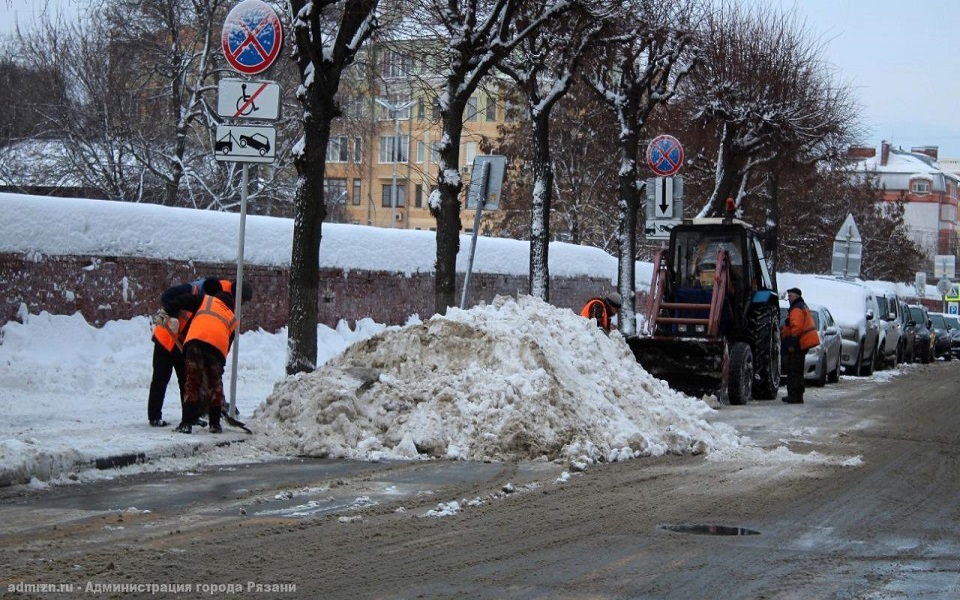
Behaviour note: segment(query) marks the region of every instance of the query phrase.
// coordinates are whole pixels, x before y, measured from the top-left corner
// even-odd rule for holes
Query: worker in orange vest
[[[588,300],[580,312],[581,316],[590,319],[595,319],[598,325],[604,332],[609,333],[611,329],[611,323],[612,317],[618,314],[619,310],[622,306],[622,298],[620,294],[616,292],[611,292],[602,298],[598,297]]]
[[[238,323],[234,314],[234,298],[232,294],[222,291],[213,295],[205,294],[184,295],[171,303],[171,307],[177,310],[186,310],[194,313],[184,340],[185,380],[183,410],[181,422],[175,430],[182,433],[191,433],[194,421],[206,411],[209,415],[209,432],[222,433],[220,421],[224,400],[223,384],[222,379],[227,356],[235,335]],[[245,283],[242,292],[242,302],[252,298],[252,287]]]
[[[804,369],[806,352],[820,343],[819,335],[811,313],[803,300],[801,290],[797,288],[791,288],[786,291],[790,305],[788,315],[781,330],[781,340],[782,358],[787,379],[787,396],[781,399],[787,403],[803,403],[803,395],[805,387],[804,378]]]
[[[169,304],[178,297],[203,292],[214,294],[221,290],[232,292],[233,282],[225,279],[213,278],[206,278],[170,287],[163,292],[160,299],[162,308],[153,316],[154,326],[152,337],[154,348],[152,362],[153,372],[148,395],[148,421],[152,427],[164,427],[170,424],[161,417],[166,391],[172,374],[176,372],[181,404],[184,398],[185,369],[182,348],[188,324],[193,313],[186,311],[175,311]],[[205,425],[204,421],[198,421],[199,424]]]

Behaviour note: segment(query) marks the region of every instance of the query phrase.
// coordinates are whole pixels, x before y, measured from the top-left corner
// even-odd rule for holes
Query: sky
[[[789,10],[794,10],[814,37],[823,43],[823,58],[835,68],[839,81],[852,87],[863,108],[862,123],[868,130],[864,143],[878,149],[882,139],[906,150],[916,146],[938,146],[940,158],[960,158],[960,114],[955,100],[960,93],[960,79],[957,74],[960,39],[955,32],[960,19],[960,4],[954,0],[812,0],[759,0]]]
[[[882,139],[891,142],[894,147],[938,146],[941,158],[960,158],[960,112],[956,108],[955,98],[960,94],[960,80],[957,76],[957,58],[960,54],[960,37],[956,33],[956,24],[960,22],[960,3],[953,0],[916,0],[910,3],[895,0],[757,0],[764,3],[795,11],[813,39],[823,44],[823,57],[835,72],[838,81],[851,86],[862,108],[861,119],[866,132],[862,143],[878,149]],[[23,23],[33,19],[45,0],[0,0],[0,35],[11,31],[15,20]],[[76,18],[90,0],[48,0],[54,12],[61,10],[69,18]]]
[[[221,437],[198,428],[189,436],[172,430],[180,416],[175,382],[169,386],[163,416],[172,425],[154,429],[147,424],[146,402],[151,373],[151,324],[148,316],[110,322],[96,329],[78,315],[33,314],[24,307],[0,332],[0,484],[68,485],[148,471],[189,472],[203,465],[258,462],[304,455],[372,460],[554,460],[576,473],[599,461],[619,461],[666,454],[705,455],[708,460],[739,460],[755,465],[832,464],[855,467],[860,457],[793,453],[784,446],[763,450],[720,419],[711,402],[680,395],[639,367],[618,331],[608,336],[574,312],[522,296],[428,318],[412,315],[404,326],[387,326],[367,320],[317,328],[319,368],[314,373],[285,376],[286,332],[249,331],[239,337],[236,405],[241,419],[255,432],[251,436],[227,425]],[[235,255],[220,240],[237,231],[238,215],[129,203],[0,194],[0,212],[12,218],[0,220],[0,252],[23,253],[38,261],[74,252],[179,259],[192,252],[197,260],[228,260]],[[333,252],[336,243],[366,248],[363,259],[390,263],[399,275],[422,268],[423,256],[432,257],[435,233],[328,224],[321,251],[328,265],[355,269],[349,252]],[[246,245],[262,264],[282,264],[289,259],[289,220],[266,217],[248,217]],[[530,244],[483,237],[476,256],[477,267],[513,274],[526,272]],[[597,249],[564,244],[550,247],[569,264],[616,271],[616,260],[598,261]],[[94,470],[92,460],[141,454],[150,461],[120,469]],[[243,439],[245,443],[216,448],[215,442]],[[795,275],[790,286],[809,276]],[[224,383],[231,377],[230,357]]]

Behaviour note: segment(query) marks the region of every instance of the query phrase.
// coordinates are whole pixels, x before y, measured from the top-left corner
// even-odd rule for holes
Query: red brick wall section
[[[211,276],[234,279],[237,265],[169,261],[132,257],[86,257],[78,256],[38,257],[0,253],[0,326],[16,318],[22,304],[31,313],[72,314],[79,311],[89,323],[100,326],[109,321],[151,314],[158,310],[160,294],[169,286]],[[320,273],[318,296],[318,322],[333,327],[342,319],[352,324],[363,317],[388,325],[403,324],[412,313],[425,320],[434,313],[434,278],[432,273],[407,276],[396,273],[323,269]],[[242,311],[242,330],[263,329],[273,333],[286,325],[288,313],[288,274],[286,269],[245,264],[243,277],[254,287],[254,299]],[[551,279],[551,303],[559,307],[578,310],[588,298],[611,290],[610,280],[602,278],[555,278]],[[469,306],[491,301],[497,295],[515,296],[528,292],[527,276],[473,273],[468,301]],[[458,284],[457,303],[461,292]]]

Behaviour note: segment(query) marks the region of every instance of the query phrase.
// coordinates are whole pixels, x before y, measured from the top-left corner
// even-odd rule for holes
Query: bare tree
[[[289,315],[287,373],[309,372],[316,368],[317,352],[317,326],[319,271],[319,253],[322,224],[326,216],[323,193],[326,152],[333,120],[342,113],[336,98],[344,69],[351,64],[361,46],[371,35],[377,26],[376,11],[380,0],[288,0],[294,31],[295,57],[301,80],[298,96],[303,108],[303,134],[294,160],[299,178],[295,196],[296,208],[289,280]]]
[[[550,127],[550,158],[553,176],[553,192],[550,207],[550,239],[602,248],[611,253],[616,252],[617,209],[616,198],[617,165],[609,160],[610,140],[617,138],[618,129],[593,90],[575,84],[553,109]],[[534,181],[532,166],[534,153],[529,112],[517,108],[524,103],[519,100],[500,129],[498,139],[485,141],[484,151],[511,156],[501,201],[501,208],[487,218],[484,231],[489,234],[520,239],[529,239],[531,235],[532,205]]]
[[[638,159],[641,134],[652,111],[658,106],[668,101],[676,93],[678,84],[688,73],[698,58],[696,24],[703,7],[698,0],[631,0],[622,4],[618,22],[619,28],[604,39],[585,78],[604,100],[620,125],[618,144],[620,154],[618,204],[618,290],[624,298],[630,300],[635,297],[635,267],[637,220],[645,183],[638,171]],[[620,328],[626,334],[635,334],[635,309],[632,301],[627,301],[621,309]]]
[[[491,69],[521,42],[549,20],[557,17],[570,7],[572,0],[417,0],[418,14],[422,16],[416,28],[434,32],[435,37],[446,41],[443,75],[445,79],[439,99],[442,133],[439,146],[438,189],[430,196],[430,209],[437,222],[437,249],[435,295],[435,311],[445,315],[448,306],[454,305],[456,281],[456,258],[459,250],[461,178],[459,172],[459,149],[463,126],[463,114],[471,96]],[[517,10],[526,3],[532,4],[527,18],[522,24],[516,22]]]
[[[515,52],[508,55],[498,64],[498,68],[513,79],[524,98],[529,120],[532,155],[530,166],[533,182],[533,192],[530,223],[530,253],[529,286],[530,294],[549,302],[549,266],[550,218],[554,186],[554,169],[551,157],[550,128],[553,108],[569,91],[586,48],[592,43],[602,28],[602,15],[583,10],[577,10],[569,11],[566,19],[547,22],[519,44]],[[517,19],[518,28],[522,28],[538,14],[530,12],[537,7],[527,4],[520,8]]]
[[[853,215],[863,241],[861,272],[862,278],[903,282],[912,281],[918,265],[925,260],[924,252],[910,239],[904,220],[904,197],[894,201],[883,201],[883,191],[875,174],[862,172],[855,174],[842,161],[831,161],[821,166],[798,165],[786,171],[780,179],[780,216],[784,222],[802,225],[785,228],[780,237],[779,268],[785,271],[811,273],[829,273],[832,265],[833,242],[848,214]]]
[[[752,179],[764,166],[769,168],[770,177],[766,178],[768,197],[777,190],[776,175],[789,161],[817,161],[835,155],[837,147],[850,140],[855,131],[855,107],[847,87],[833,84],[820,56],[821,47],[792,13],[777,13],[774,8],[757,4],[746,6],[724,1],[706,19],[703,62],[690,78],[684,91],[691,103],[694,123],[714,130],[718,139],[712,190],[700,211],[699,216],[722,215],[726,198],[734,198],[739,210],[751,189]]]

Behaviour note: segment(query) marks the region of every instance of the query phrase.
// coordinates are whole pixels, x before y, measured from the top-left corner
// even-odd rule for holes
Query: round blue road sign
[[[676,173],[682,165],[684,156],[682,147],[680,143],[675,137],[668,135],[660,135],[653,139],[648,146],[647,151],[647,161],[650,168],[659,176],[667,177]]]
[[[279,54],[282,44],[283,32],[278,16],[271,6],[260,0],[244,0],[230,11],[223,26],[222,43],[224,54],[229,64],[238,72],[250,75],[259,73],[270,67]]]

